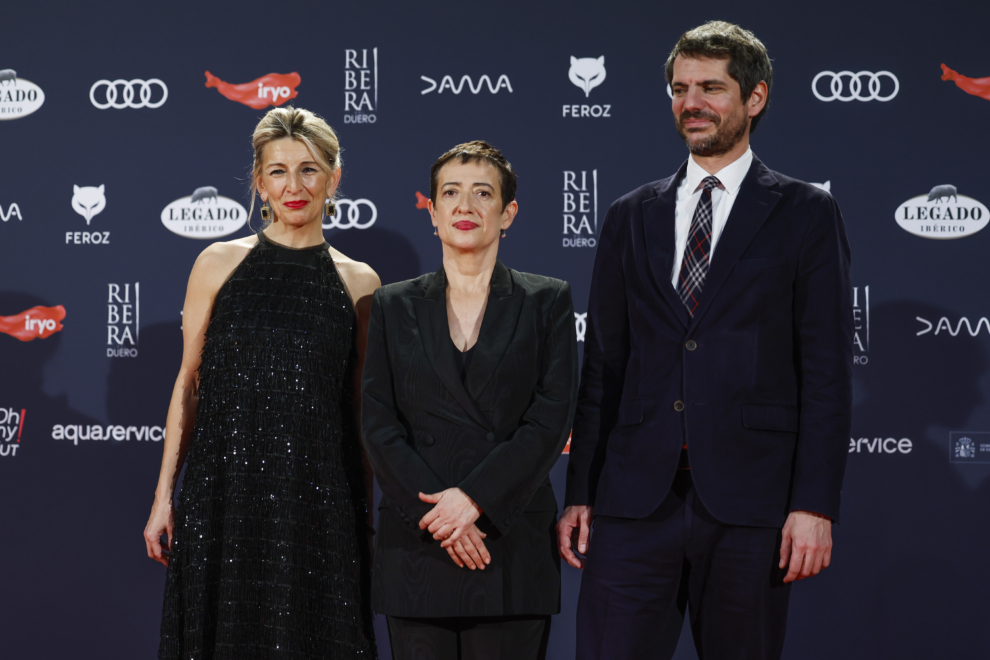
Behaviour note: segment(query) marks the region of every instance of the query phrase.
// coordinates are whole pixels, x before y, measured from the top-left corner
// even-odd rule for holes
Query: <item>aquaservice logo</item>
[[[239,84],[228,83],[206,71],[206,88],[216,88],[224,97],[258,110],[263,109],[270,105],[280,106],[299,95],[296,89],[301,84],[301,76],[296,72],[285,74],[270,73],[247,83]]]
[[[61,321],[66,317],[66,310],[62,305],[52,307],[36,306],[21,313],[13,316],[0,317],[0,333],[11,335],[21,341],[26,342],[36,339],[44,339],[63,329]]]

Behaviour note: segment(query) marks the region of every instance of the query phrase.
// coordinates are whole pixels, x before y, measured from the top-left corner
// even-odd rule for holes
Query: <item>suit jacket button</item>
[[[689,351],[694,351],[697,347],[697,343],[693,340],[688,340],[685,345],[686,349]]]
[[[435,444],[435,440],[433,436],[429,434],[426,434],[423,438],[423,443],[427,446],[432,446]]]
[[[683,401],[677,400],[673,405],[675,411],[680,412],[684,411],[685,407],[685,405]]]
[[[495,439],[495,434],[492,432],[488,432],[486,435],[486,440],[489,442],[493,442]]]

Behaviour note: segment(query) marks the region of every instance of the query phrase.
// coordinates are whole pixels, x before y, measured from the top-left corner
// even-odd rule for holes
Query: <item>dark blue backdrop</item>
[[[252,83],[265,75],[299,73],[299,83],[274,76],[261,84],[297,92],[291,102],[322,114],[338,130],[344,150],[342,193],[356,213],[325,232],[331,244],[374,267],[386,283],[437,269],[441,252],[415,193],[428,194],[430,163],[455,143],[483,137],[502,149],[519,173],[519,213],[499,256],[511,267],[570,280],[579,314],[584,313],[597,227],[611,201],[635,186],[671,174],[687,155],[672,125],[661,64],[681,32],[715,17],[755,30],[774,58],[775,82],[770,110],[753,140],[754,151],[773,169],[828,186],[844,212],[852,246],[858,334],[855,412],[843,506],[832,568],[795,588],[785,658],[990,658],[990,561],[990,406],[987,402],[990,338],[987,247],[990,194],[986,161],[990,100],[942,79],[941,63],[971,78],[990,76],[986,37],[990,8],[986,2],[759,4],[714,0],[702,4],[653,2],[349,3],[7,3],[0,57],[0,86],[0,331],[0,511],[0,655],[6,658],[150,658],[156,653],[164,569],[146,558],[141,534],[153,497],[162,447],[159,436],[180,357],[180,312],[190,265],[209,240],[174,234],[160,220],[167,206],[206,209],[183,199],[205,185],[246,208],[251,129],[263,112],[206,87],[205,70],[231,84]],[[578,573],[565,566],[562,614],[555,618],[550,657],[571,658]],[[587,93],[570,81],[571,58],[602,58],[606,79]],[[956,187],[957,197],[927,201],[929,190],[945,183]],[[566,455],[552,473],[561,495]],[[119,83],[114,107],[101,80]],[[819,100],[857,92],[863,100]]]

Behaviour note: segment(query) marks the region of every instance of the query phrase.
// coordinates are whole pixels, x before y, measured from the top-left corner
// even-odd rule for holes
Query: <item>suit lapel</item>
[[[644,232],[650,273],[655,284],[679,321],[686,329],[690,322],[690,317],[671,282],[671,277],[675,252],[675,213],[677,188],[686,173],[687,163],[686,160],[675,175],[660,182],[657,187],[657,196],[643,203]]]
[[[691,328],[696,327],[709,308],[737,262],[756,235],[781,198],[782,194],[770,189],[778,183],[772,172],[755,157],[750,169],[741,185],[738,194],[714,251],[710,269],[703,288],[700,304],[691,320]]]
[[[467,371],[466,384],[468,394],[477,400],[490,380],[515,332],[525,294],[522,288],[513,284],[510,271],[497,259],[492,278],[489,296],[477,342]]]
[[[468,393],[461,380],[458,367],[455,363],[453,352],[454,348],[450,339],[445,296],[447,283],[443,267],[432,277],[424,298],[414,298],[413,302],[420,336],[429,362],[444,386],[465,411],[469,417],[484,428],[490,428],[491,424],[485,419],[476,403]]]

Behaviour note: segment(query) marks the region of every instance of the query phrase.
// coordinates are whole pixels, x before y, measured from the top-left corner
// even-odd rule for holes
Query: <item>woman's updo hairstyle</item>
[[[258,123],[254,131],[252,140],[254,149],[252,184],[252,200],[248,218],[252,216],[259,181],[262,173],[264,148],[271,142],[286,138],[290,138],[304,143],[320,166],[329,174],[333,174],[341,165],[339,141],[335,132],[323,118],[310,111],[289,106],[282,108],[273,108]]]

